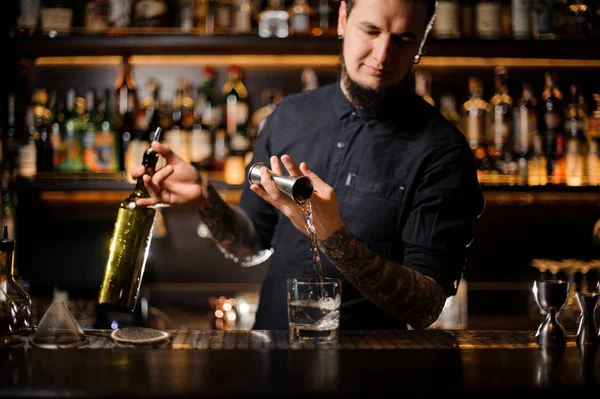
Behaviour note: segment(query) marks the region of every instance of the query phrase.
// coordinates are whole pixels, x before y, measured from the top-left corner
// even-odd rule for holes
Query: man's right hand
[[[196,168],[171,151],[168,145],[153,141],[151,145],[154,151],[158,152],[166,161],[166,165],[162,168],[156,171],[152,177],[145,174],[145,169],[141,164],[131,171],[132,178],[137,179],[143,175],[143,180],[151,198],[138,199],[135,203],[139,206],[146,206],[155,205],[160,203],[174,205],[195,203],[198,207],[202,207],[208,196],[207,183],[200,175]]]

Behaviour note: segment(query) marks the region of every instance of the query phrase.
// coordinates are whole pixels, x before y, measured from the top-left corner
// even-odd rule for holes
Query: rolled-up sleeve
[[[455,295],[465,264],[466,250],[473,240],[473,223],[482,214],[484,207],[484,198],[479,185],[472,159],[472,153],[466,145],[456,145],[449,148],[439,150],[429,163],[417,188],[413,199],[413,203],[402,232],[402,238],[404,245],[404,265],[412,268],[423,274],[431,277],[439,283],[449,295]]]

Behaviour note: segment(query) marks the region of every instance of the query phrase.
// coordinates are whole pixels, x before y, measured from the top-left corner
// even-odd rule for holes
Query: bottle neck
[[[155,172],[156,166],[159,156],[160,155],[149,147],[144,153],[142,161],[142,165],[145,167],[145,174],[152,176]],[[143,180],[143,176],[140,176],[137,180],[136,185],[132,194],[133,196],[140,197],[149,197],[149,194],[146,188]]]

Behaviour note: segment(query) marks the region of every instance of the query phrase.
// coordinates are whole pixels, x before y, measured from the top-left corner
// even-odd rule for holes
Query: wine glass
[[[564,327],[557,321],[557,314],[565,304],[567,300],[569,289],[569,282],[565,280],[547,280],[545,281],[535,281],[533,287],[533,292],[538,305],[547,315],[545,321],[541,323],[535,335],[538,346],[545,347],[566,346],[566,333]]]

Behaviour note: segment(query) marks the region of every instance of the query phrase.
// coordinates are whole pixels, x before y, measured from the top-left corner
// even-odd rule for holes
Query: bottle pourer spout
[[[160,141],[161,130],[163,130],[159,127],[157,127],[153,135],[152,141]]]

